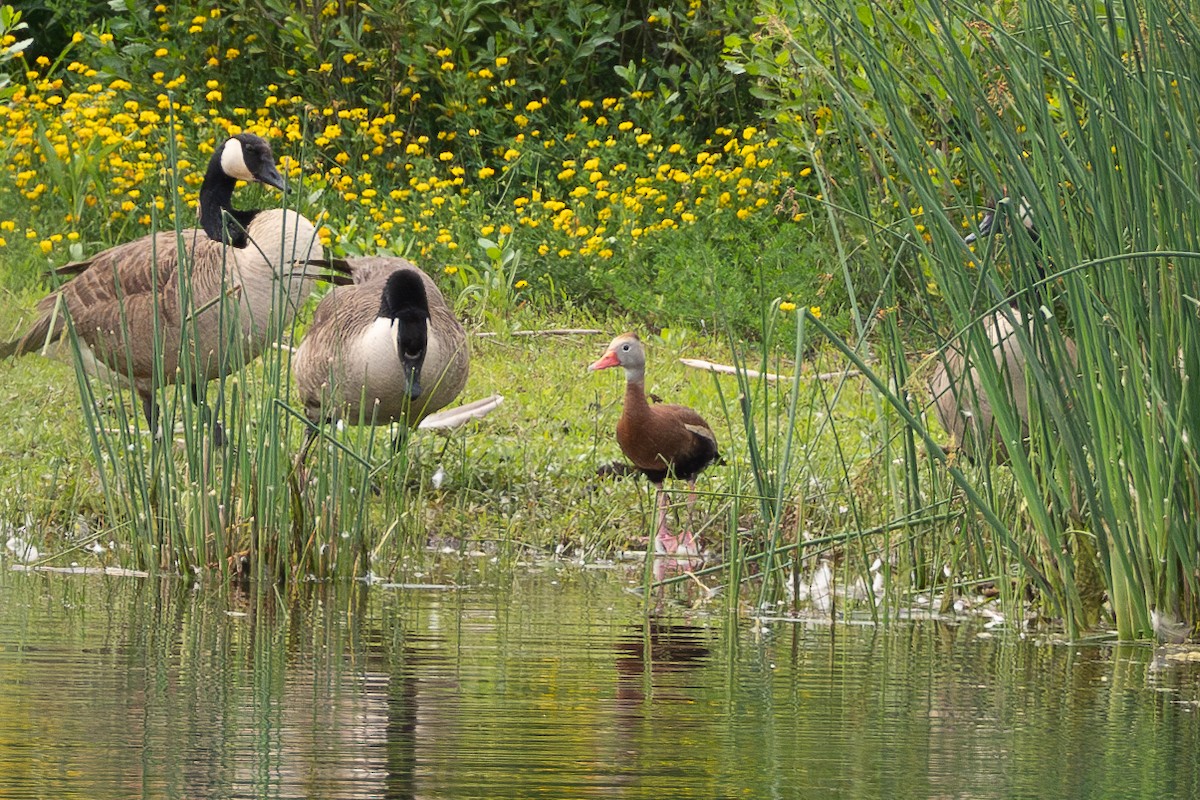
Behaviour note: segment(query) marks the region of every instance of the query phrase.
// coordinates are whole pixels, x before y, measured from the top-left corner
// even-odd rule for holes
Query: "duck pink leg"
[[[693,524],[693,511],[697,498],[694,481],[688,481],[689,492],[686,509],[686,529],[679,539],[676,552],[681,555],[693,556],[699,554],[699,544],[692,530]]]
[[[690,530],[678,536],[671,534],[668,528],[666,519],[669,508],[669,503],[667,495],[660,484],[656,484],[657,496],[656,495],[657,515],[656,553],[663,555],[684,555],[689,556],[698,554],[698,548],[694,536]],[[694,491],[693,496],[689,498],[689,519],[691,506],[694,502]]]
[[[655,547],[656,553],[665,554],[672,552],[671,548],[675,545],[675,537],[671,535],[667,525],[667,515],[669,508],[668,498],[661,484],[655,484],[656,492],[656,530]]]

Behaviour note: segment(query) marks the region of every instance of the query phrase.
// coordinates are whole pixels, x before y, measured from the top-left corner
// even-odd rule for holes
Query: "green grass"
[[[626,320],[602,321],[583,313],[551,317],[518,310],[506,328],[472,336],[472,371],[463,402],[501,393],[506,401],[488,417],[450,434],[415,432],[402,455],[393,457],[390,431],[353,428],[328,434],[356,456],[322,442],[309,463],[315,480],[303,492],[303,517],[287,506],[278,510],[283,524],[257,533],[250,518],[224,518],[225,529],[196,532],[186,514],[163,528],[179,549],[197,547],[207,554],[190,568],[223,573],[221,558],[254,545],[277,565],[257,574],[299,578],[374,575],[400,578],[426,547],[524,556],[532,552],[595,561],[645,547],[652,517],[652,490],[642,478],[598,478],[596,467],[623,459],[613,435],[623,395],[623,375],[586,371],[614,334],[633,327]],[[707,373],[678,363],[685,356],[793,375],[793,361],[782,346],[774,349],[673,328],[657,336],[640,331],[649,344],[648,392],[696,408],[713,425],[726,461],[701,476],[698,526],[715,552],[753,556],[736,574],[760,576],[767,555],[777,569],[746,598],[754,603],[779,601],[796,540],[813,540],[804,557],[835,557],[853,581],[878,557],[900,566],[887,549],[911,535],[900,528],[861,536],[854,533],[878,524],[893,504],[882,467],[889,457],[876,437],[879,409],[860,381],[813,380],[769,382]],[[0,437],[0,484],[7,487],[1,523],[11,530],[30,522],[45,560],[179,569],[177,558],[145,563],[146,534],[135,534],[105,497],[71,366],[33,355],[6,364],[0,412],[13,422]],[[98,387],[101,425],[119,429],[118,403],[132,419],[133,400]],[[586,326],[604,331],[598,335],[516,336],[511,330]],[[190,474],[182,465],[165,486],[184,498],[204,493],[189,487]],[[809,357],[808,371],[837,369],[833,351]],[[170,458],[185,465],[190,439],[176,432]],[[263,366],[257,362],[235,380],[246,387],[261,381]],[[293,424],[283,450],[290,457],[300,447],[301,425]],[[6,312],[31,308],[35,297],[8,298]],[[776,326],[787,342],[795,328],[786,314]],[[725,584],[734,575],[721,570],[705,580]],[[80,532],[87,531],[105,550],[94,553]],[[909,586],[908,567],[894,585]],[[237,447],[252,448],[254,437],[246,436]],[[785,435],[794,419],[796,433],[790,442]],[[682,484],[673,498],[683,505]],[[357,459],[373,464],[368,473]]]

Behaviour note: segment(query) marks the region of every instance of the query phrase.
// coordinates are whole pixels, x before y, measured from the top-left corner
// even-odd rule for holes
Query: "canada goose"
[[[966,368],[967,356],[961,348],[951,346],[943,353],[930,376],[929,385],[937,418],[968,458],[988,458],[995,446],[998,462],[1008,461],[1010,443],[1005,442],[995,422],[992,406],[977,367]],[[1027,358],[1016,330],[1027,327],[1024,313],[1011,303],[983,321],[984,331],[1001,377],[1007,381],[1021,426],[1021,447],[1027,439],[1029,432],[1029,396],[1026,375]],[[1009,205],[1010,199],[1006,197],[989,209],[978,226],[978,235],[972,233],[963,238],[969,245],[979,237],[1000,233],[996,215],[999,209]],[[1024,231],[1036,245],[1040,239],[1027,201],[1022,197],[1015,210]],[[1067,357],[1073,362],[1076,356],[1074,341],[1064,336],[1063,343]],[[1040,261],[1036,267],[1039,277],[1045,277]],[[1044,297],[1039,290],[1033,296],[1040,304]]]
[[[465,386],[470,369],[466,334],[431,277],[407,260],[393,257],[366,257],[337,262],[352,274],[355,284],[336,287],[317,305],[312,323],[293,356],[293,368],[306,415],[314,424],[342,420],[353,425],[386,424],[399,421],[410,427],[454,400]],[[317,431],[311,427],[298,463],[302,463]]]
[[[696,556],[700,549],[690,529],[677,536],[672,535],[667,526],[668,499],[663,487],[664,480],[669,476],[685,480],[689,485],[688,508],[689,521],[695,501],[695,482],[698,474],[719,458],[716,437],[707,422],[694,409],[674,404],[649,405],[645,392],[645,349],[635,333],[627,333],[614,338],[602,357],[588,367],[592,371],[620,366],[625,370],[626,388],[622,414],[617,424],[616,436],[623,453],[655,485],[657,514],[655,543],[658,554]]]
[[[319,248],[315,226],[302,215],[281,208],[258,211],[232,209],[231,198],[237,180],[263,183],[285,191],[269,142],[245,132],[229,138],[212,154],[200,192],[200,228],[162,232],[105,250],[90,259],[60,268],[59,274],[76,276],[39,303],[37,320],[20,339],[0,346],[0,358],[32,352],[62,340],[68,315],[79,339],[82,361],[89,372],[113,375],[135,388],[152,429],[157,427],[157,408],[153,395],[157,379],[169,385],[181,379],[181,363],[191,363],[191,394],[198,403],[203,400],[205,383],[254,359],[282,331],[311,290],[314,277],[306,265],[312,251]],[[218,424],[213,433],[218,443],[223,438]],[[234,298],[235,302],[221,303],[222,297]],[[237,330],[236,341],[227,335]]]

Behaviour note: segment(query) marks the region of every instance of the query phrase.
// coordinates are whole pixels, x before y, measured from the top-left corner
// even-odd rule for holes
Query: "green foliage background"
[[[726,38],[750,36],[758,26],[747,3],[689,1],[607,4],[591,2],[284,2],[280,0],[154,4],[118,0],[99,4],[52,2],[19,5],[33,40],[13,65],[13,81],[29,85],[17,105],[61,80],[60,94],[119,81],[109,104],[164,109],[164,89],[173,103],[176,149],[194,169],[214,141],[229,130],[278,123],[277,113],[299,121],[275,147],[302,160],[306,177],[318,171],[331,185],[358,166],[380,195],[411,185],[431,185],[446,196],[434,219],[460,252],[446,252],[420,231],[379,236],[379,214],[362,206],[362,187],[335,192],[318,180],[311,205],[326,212],[334,251],[406,253],[432,271],[451,266],[468,306],[492,282],[490,258],[474,243],[481,231],[520,256],[520,279],[533,287],[521,296],[504,286],[500,304],[584,305],[630,313],[654,328],[679,324],[756,334],[763,305],[777,299],[836,310],[846,294],[819,226],[810,223],[817,182],[798,178],[811,156],[772,136],[776,110],[757,97],[752,77],[722,59]],[[119,219],[79,205],[68,221],[90,247],[39,253],[38,242],[64,230],[61,178],[34,204],[22,200],[14,167],[9,176],[15,229],[35,232],[0,249],[0,268],[14,288],[37,286],[46,267],[148,230],[143,206]],[[595,154],[604,157],[603,171],[617,162],[629,184],[667,183],[665,195],[634,212],[643,219],[604,225],[608,241],[586,247],[520,229],[515,197],[565,200],[579,224],[598,229],[599,202],[567,194],[583,182],[582,163]],[[748,175],[724,218],[705,208],[680,218],[689,205],[726,191],[724,174],[706,185],[686,178],[706,155],[737,158],[744,129],[773,149]],[[49,135],[58,109],[34,106],[20,122],[34,127],[35,170],[49,172],[37,135]],[[416,190],[386,211],[418,220],[429,199]],[[71,144],[77,173],[108,159],[110,152],[81,152]],[[162,149],[168,136],[165,115],[157,130],[126,134]],[[101,193],[112,181],[98,168],[90,181]],[[340,123],[340,136],[322,137],[332,123]],[[425,164],[434,180],[415,183]],[[480,170],[499,172],[494,180],[479,180]],[[160,196],[167,179],[147,187]],[[82,62],[92,73],[67,69]],[[22,127],[9,128],[18,145]],[[346,123],[337,116],[363,112]]]

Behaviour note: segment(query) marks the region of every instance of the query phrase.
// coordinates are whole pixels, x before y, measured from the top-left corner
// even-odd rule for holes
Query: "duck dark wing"
[[[702,471],[719,458],[718,444],[715,435],[708,425],[702,421],[698,424],[684,424],[685,429],[692,435],[692,446],[686,453],[681,456],[675,466],[675,473],[677,477],[687,480],[691,480]]]

